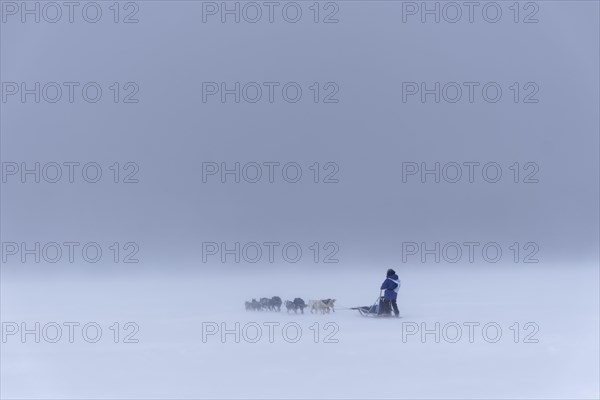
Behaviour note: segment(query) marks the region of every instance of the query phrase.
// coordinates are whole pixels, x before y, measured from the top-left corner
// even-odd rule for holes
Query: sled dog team
[[[336,299],[309,300],[307,305],[302,298],[296,298],[292,301],[286,299],[285,304],[288,313],[292,311],[297,314],[298,310],[304,315],[304,309],[308,307],[311,313],[317,313],[319,312],[323,314],[328,313],[331,311],[335,312],[334,306]],[[279,296],[274,296],[271,298],[262,298],[258,301],[254,299],[245,302],[245,307],[246,311],[281,311],[282,301]]]
[[[358,310],[363,314],[382,316],[391,316],[400,317],[397,302],[397,297],[400,287],[400,279],[393,269],[386,270],[386,277],[380,287],[381,294],[378,304],[370,306],[355,307],[349,309]],[[304,315],[304,308],[308,307],[311,313],[316,313],[320,312],[324,314],[331,311],[335,312],[334,307],[335,299],[309,300],[307,305],[302,298],[296,298],[292,301],[286,300],[285,304],[288,313],[292,311],[296,313],[299,309]],[[257,311],[262,311],[266,310],[273,311],[281,311],[282,301],[278,295],[271,298],[262,298],[258,301],[254,299],[245,302],[246,311],[252,310]]]

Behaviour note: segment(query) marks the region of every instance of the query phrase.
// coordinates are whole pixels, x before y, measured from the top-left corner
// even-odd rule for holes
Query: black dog
[[[295,298],[293,301],[294,306],[294,310],[297,314],[297,310],[300,310],[303,315],[304,313],[304,308],[307,307],[303,299],[299,298]]]
[[[269,310],[274,311],[276,311],[275,310],[279,312],[281,308],[282,302],[281,298],[279,296],[275,296],[270,299],[268,304]]]

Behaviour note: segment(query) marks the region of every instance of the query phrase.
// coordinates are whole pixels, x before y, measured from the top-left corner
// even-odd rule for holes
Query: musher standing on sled
[[[380,289],[385,290],[384,293],[383,298],[380,304],[379,311],[379,315],[390,315],[393,307],[393,310],[396,317],[399,317],[399,310],[397,304],[397,296],[400,286],[400,281],[398,276],[392,268],[387,270],[386,278],[382,284]]]

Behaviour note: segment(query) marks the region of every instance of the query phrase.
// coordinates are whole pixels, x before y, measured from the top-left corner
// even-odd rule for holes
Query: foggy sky
[[[502,262],[511,262],[510,244],[536,242],[540,262],[574,264],[598,262],[599,103],[598,6],[596,2],[539,1],[538,23],[514,23],[509,4],[501,2],[503,15],[499,23],[487,23],[476,10],[474,22],[421,23],[419,14],[402,21],[402,2],[338,1],[337,23],[313,23],[312,2],[298,2],[304,12],[299,23],[286,23],[276,9],[274,21],[221,23],[218,14],[202,22],[202,2],[139,1],[138,24],[113,23],[108,2],[102,2],[103,19],[95,24],[83,22],[77,13],[75,23],[22,23],[13,15],[1,24],[1,82],[42,82],[97,82],[104,90],[99,102],[89,104],[78,95],[72,104],[63,98],[57,104],[11,96],[1,103],[1,157],[3,163],[95,162],[102,166],[103,178],[93,185],[77,176],[74,183],[20,183],[20,175],[11,175],[2,183],[0,228],[3,242],[67,242],[138,243],[140,265],[163,267],[201,263],[202,242],[299,242],[305,251],[302,262],[311,262],[310,244],[336,242],[341,265],[402,264],[402,242],[498,242],[505,252]],[[299,163],[303,174],[299,183],[287,183],[278,173],[271,184],[264,175],[258,183],[221,183],[219,174],[202,179],[203,163]],[[411,175],[403,182],[403,162],[419,165],[478,162],[473,184],[468,182],[466,166],[458,183],[422,181],[420,175]],[[211,96],[203,103],[203,82],[257,83],[263,87],[263,98],[255,103]],[[458,83],[464,95],[457,103],[410,96],[403,103],[403,82]],[[111,164],[135,162],[139,183],[113,183]],[[138,86],[137,103],[114,103],[109,85],[120,82],[120,99],[130,91],[122,87],[129,81]],[[336,183],[314,183],[311,165],[320,162],[320,180],[333,169],[322,169],[329,162],[337,164]],[[304,90],[300,101],[291,104],[282,99],[280,87],[294,81]],[[481,165],[496,162],[503,168],[501,181],[489,184],[481,176]],[[481,87],[492,81],[504,90],[496,104],[482,100]],[[528,161],[538,166],[537,183],[523,183]],[[278,82],[274,103],[268,102],[265,82]],[[465,82],[478,82],[473,103],[468,102]],[[323,103],[323,97],[337,87],[336,103]],[[520,183],[514,183],[511,165],[520,163]],[[519,102],[515,103],[510,86],[519,82]],[[319,82],[319,103],[313,102],[313,82]],[[536,87],[535,104],[521,101]],[[319,11],[321,21],[333,8]],[[7,264],[22,265],[14,257]],[[532,10],[521,10],[520,20]]]

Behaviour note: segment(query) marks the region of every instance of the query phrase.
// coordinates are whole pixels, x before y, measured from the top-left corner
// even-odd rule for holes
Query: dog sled
[[[353,307],[349,308],[352,310],[357,310],[361,316],[366,317],[370,317],[381,318],[390,317],[393,315],[387,312],[385,313],[379,313],[383,308],[384,296],[379,296],[375,303],[369,306],[365,306]]]

